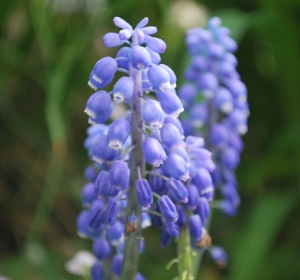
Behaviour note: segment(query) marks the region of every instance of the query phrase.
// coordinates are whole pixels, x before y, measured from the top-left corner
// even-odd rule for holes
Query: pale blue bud
[[[134,90],[134,83],[131,77],[121,77],[116,83],[113,88],[113,94],[114,100],[116,103],[120,103],[129,99],[130,99],[133,94]]]
[[[124,41],[120,39],[120,35],[118,33],[110,32],[103,36],[103,42],[106,47],[110,48],[122,45],[124,42]]]
[[[132,65],[135,69],[141,70],[148,67],[151,63],[151,57],[148,51],[143,47],[139,46],[134,46],[136,47],[133,47],[130,54],[130,58]]]

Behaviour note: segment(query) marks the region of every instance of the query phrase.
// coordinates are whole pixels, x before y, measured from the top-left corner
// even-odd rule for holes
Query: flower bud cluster
[[[103,36],[103,43],[108,47],[114,47],[126,44],[117,53],[116,58],[106,57],[99,60],[91,72],[88,84],[97,91],[88,99],[85,111],[89,117],[89,123],[93,125],[87,130],[88,136],[84,143],[89,155],[95,163],[85,170],[85,177],[89,181],[82,190],[82,203],[85,208],[78,217],[77,224],[78,234],[82,237],[87,237],[93,240],[93,251],[98,260],[91,269],[91,279],[103,279],[103,261],[111,258],[111,273],[120,278],[122,267],[125,229],[129,234],[135,231],[140,220],[142,229],[152,224],[162,229],[161,242],[162,247],[169,245],[173,237],[178,239],[181,227],[189,227],[193,246],[199,248],[198,243],[203,244],[202,248],[210,243],[205,227],[210,212],[209,203],[213,198],[214,190],[211,173],[215,168],[211,153],[205,148],[203,138],[191,136],[185,137],[183,128],[177,116],[183,111],[183,106],[175,90],[176,84],[176,76],[168,66],[160,63],[160,54],[166,49],[166,45],[161,39],[150,36],[157,32],[156,27],[145,27],[148,22],[148,18],[143,19],[134,29],[121,18],[115,17],[114,24],[122,29],[119,33],[109,33]],[[147,178],[142,178],[141,173],[133,185],[128,184],[130,173],[138,170],[130,170],[128,163],[132,161],[133,139],[132,122],[138,117],[139,129],[143,136],[141,147],[143,159],[149,166]],[[133,213],[125,219],[125,212],[129,189],[135,190],[143,212],[140,218]],[[108,127],[104,123],[109,119],[114,108],[118,103],[131,104],[131,109],[121,118],[114,120]],[[127,74],[119,79],[114,86],[112,92],[106,92],[103,88],[112,82],[117,71]],[[141,113],[139,117],[134,111],[136,96],[141,104]],[[135,279],[145,279],[141,275],[137,274]],[[141,252],[143,247],[143,239],[140,245]]]
[[[240,154],[243,149],[243,143],[241,138],[247,131],[247,119],[249,115],[249,106],[247,100],[247,90],[245,84],[240,80],[240,76],[236,70],[237,60],[233,53],[237,50],[237,43],[229,36],[230,32],[226,27],[220,26],[221,22],[219,18],[215,17],[209,20],[206,29],[202,28],[194,28],[187,31],[186,40],[186,44],[191,55],[191,62],[185,73],[185,77],[188,82],[179,89],[179,95],[183,103],[185,111],[188,112],[187,117],[183,122],[183,126],[187,135],[204,135],[207,140],[208,147],[212,151],[214,160],[216,167],[212,172],[213,184],[224,199],[213,203],[227,216],[232,216],[236,215],[240,200],[237,190],[237,181],[234,173],[240,161]],[[219,255],[225,256],[220,249],[211,250],[213,258],[220,262]],[[224,256],[222,262],[227,262]]]

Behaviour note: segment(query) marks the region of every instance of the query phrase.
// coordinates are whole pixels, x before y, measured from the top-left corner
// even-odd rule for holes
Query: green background
[[[55,1],[31,0],[2,0],[0,4],[0,131],[0,275],[5,275],[14,280],[23,279],[81,279],[64,271],[64,265],[78,250],[90,249],[91,243],[76,236],[75,221],[80,209],[80,191],[84,183],[83,170],[90,162],[82,145],[87,127],[87,117],[83,112],[86,100],[93,92],[87,85],[88,76],[96,60],[107,55],[114,55],[117,50],[104,48],[101,37],[108,31],[117,31],[112,22],[113,16],[120,16],[134,26],[145,16],[149,16],[150,24],[158,27],[158,36],[166,42],[167,49],[161,61],[173,68],[179,78],[178,85],[182,84],[182,69],[187,60],[184,42],[184,30],[178,24],[178,15],[175,8],[190,5],[191,1],[145,0],[133,0],[95,1],[97,9],[91,9],[93,13],[88,12],[83,5],[73,6],[84,1],[67,0]],[[206,253],[198,280],[254,280],[300,279],[300,191],[299,187],[300,167],[300,0],[206,0],[197,2],[203,13],[202,17],[193,21],[200,24],[211,15],[219,15],[240,45],[236,54],[239,61],[238,70],[248,89],[251,114],[249,120],[249,131],[244,138],[245,147],[237,173],[241,203],[238,216],[229,220],[215,210],[211,231],[214,244],[223,246],[229,254],[229,266],[224,270],[219,270]],[[175,257],[175,244],[163,250],[159,245],[159,230],[147,229],[144,233],[147,248],[141,257],[140,270],[148,279],[173,279],[176,275],[176,268],[165,269],[168,261]]]

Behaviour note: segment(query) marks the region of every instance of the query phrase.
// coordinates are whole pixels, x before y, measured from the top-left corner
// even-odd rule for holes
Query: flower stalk
[[[143,133],[140,131],[143,130],[143,122],[141,114],[141,100],[139,97],[142,92],[142,80],[141,71],[134,69],[131,64],[129,67],[129,72],[134,81],[134,92],[131,98],[131,108],[132,114],[131,131],[132,145],[136,146],[132,151],[130,165],[130,183],[131,189],[128,193],[128,199],[126,211],[126,219],[127,221],[129,216],[134,215],[137,217],[137,230],[131,233],[126,232],[125,239],[125,245],[121,280],[133,280],[137,272],[139,255],[139,248],[141,237],[141,207],[138,201],[136,192],[134,187],[135,181],[139,180],[137,170],[139,166],[142,177],[145,177],[145,161],[143,157],[142,149]],[[132,47],[138,45],[135,34],[132,38]]]

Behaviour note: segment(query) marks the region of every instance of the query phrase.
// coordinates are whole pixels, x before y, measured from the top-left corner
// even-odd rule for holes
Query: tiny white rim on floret
[[[210,99],[214,97],[214,92],[210,90],[205,90],[204,89],[203,94],[205,97]]]
[[[144,229],[151,226],[152,224],[150,219],[147,219],[143,220],[141,224],[141,228]]]
[[[101,164],[106,160],[103,160],[103,159],[93,156],[92,156],[91,160],[92,158],[92,160],[97,162]]]
[[[190,178],[189,173],[188,171],[187,173],[181,176],[180,179],[180,180],[185,181],[189,179]]]
[[[239,126],[238,124],[237,131],[240,135],[243,135],[247,133],[248,129],[247,125],[245,124],[240,124]]]
[[[247,100],[247,95],[245,94],[241,94],[240,96],[239,94],[238,101],[241,102],[246,102]]]
[[[152,163],[152,165],[155,167],[159,167],[162,163],[163,165],[163,160],[157,160]]]
[[[177,87],[176,82],[175,84],[171,84],[172,89],[175,89]]]
[[[149,124],[150,125],[150,129],[153,130],[160,130],[158,129],[162,128],[162,123],[158,121],[154,121]]]
[[[92,89],[97,90],[97,86],[96,88],[89,80],[88,83],[88,84]]]
[[[99,83],[101,84],[103,81],[102,79],[98,77],[94,74],[92,77],[92,79],[93,79]]]
[[[93,118],[95,118],[97,116],[96,113],[87,108],[85,108],[84,112],[89,116]]]
[[[113,100],[117,103],[122,103],[124,100],[124,95],[122,94],[123,93],[117,92],[113,94]]]
[[[174,151],[180,148],[181,148],[181,143],[176,143],[171,146],[171,150]]]
[[[94,126],[95,125],[100,125],[94,121],[93,120],[89,118],[88,123]]]
[[[233,107],[232,103],[228,102],[226,102],[222,104],[220,108],[222,112],[226,113],[227,114],[231,112],[233,108]]]
[[[141,63],[139,63],[138,62],[137,67],[139,70],[142,70],[146,67]]]
[[[171,82],[167,82],[160,84],[159,89],[159,90],[163,92],[166,91],[164,90],[172,89],[172,87],[170,83]]]
[[[77,235],[81,238],[85,239],[88,238],[88,235],[80,231],[77,231]]]
[[[187,196],[186,198],[185,198],[180,202],[184,203],[187,203],[189,199],[188,198]]]
[[[203,127],[203,122],[200,120],[193,120],[193,124],[196,128],[200,128]]]
[[[111,140],[110,142],[109,140],[108,146],[113,149],[116,150],[118,150],[122,148],[123,144],[123,143],[118,140]]]
[[[171,115],[172,115],[177,118],[178,118],[178,117],[180,114],[181,113],[184,111],[184,108],[181,108],[171,113]]]

